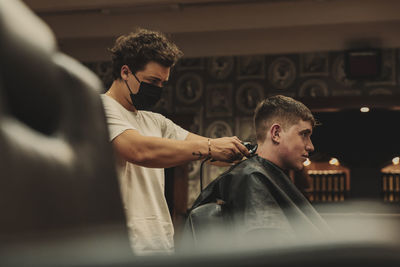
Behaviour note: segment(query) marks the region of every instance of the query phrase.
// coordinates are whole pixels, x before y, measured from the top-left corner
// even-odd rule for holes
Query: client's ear
[[[280,143],[281,130],[282,130],[281,126],[278,124],[273,124],[270,129],[271,139],[273,143],[278,144]]]

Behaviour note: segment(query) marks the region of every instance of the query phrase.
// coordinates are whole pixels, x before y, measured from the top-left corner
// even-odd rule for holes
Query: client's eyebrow
[[[308,129],[303,129],[305,130],[301,130],[300,133],[301,134],[312,134],[312,130]]]

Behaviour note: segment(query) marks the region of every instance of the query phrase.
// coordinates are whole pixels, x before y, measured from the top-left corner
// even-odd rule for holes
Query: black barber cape
[[[229,229],[240,238],[247,236],[259,237],[263,240],[269,240],[279,243],[283,240],[290,240],[300,238],[320,237],[331,233],[331,229],[308,201],[295,186],[290,179],[279,167],[267,160],[256,155],[237,164],[221,175],[207,186],[195,201],[189,212],[184,231],[195,239],[199,239],[202,229],[203,233],[212,231],[217,225],[225,231]]]

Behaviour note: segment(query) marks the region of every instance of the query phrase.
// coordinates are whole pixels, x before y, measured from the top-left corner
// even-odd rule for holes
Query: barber
[[[185,130],[160,114],[148,111],[153,106],[157,103],[161,96],[162,88],[169,79],[171,69],[182,55],[181,51],[161,33],[142,29],[118,38],[110,50],[112,54],[113,82],[108,91],[101,96],[105,110],[110,136],[110,140],[116,152],[117,162],[117,169],[132,247],[135,254],[141,255],[173,252],[174,248],[173,236],[174,230],[164,194],[164,168],[171,167],[197,160],[208,158],[225,162],[232,162],[248,155],[248,151],[237,137],[227,137],[212,139],[200,136]]]

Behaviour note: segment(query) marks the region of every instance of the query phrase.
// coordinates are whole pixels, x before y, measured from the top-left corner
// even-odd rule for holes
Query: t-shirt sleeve
[[[109,137],[110,141],[111,141],[125,131],[129,129],[136,130],[130,123],[125,120],[122,114],[118,109],[113,103],[110,103],[103,95],[102,99],[109,131]]]
[[[169,119],[161,115],[160,114],[160,118],[162,122],[161,124],[162,132],[163,137],[166,138],[180,140],[185,140],[189,132],[176,124]]]

